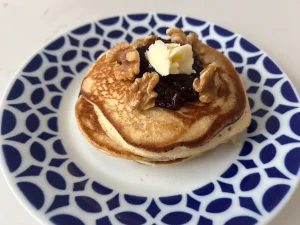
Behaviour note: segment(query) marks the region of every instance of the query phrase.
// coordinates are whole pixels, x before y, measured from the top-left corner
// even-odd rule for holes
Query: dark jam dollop
[[[137,76],[139,79],[146,72],[155,72],[159,74],[160,78],[158,83],[155,87],[154,90],[158,95],[155,102],[155,106],[160,107],[167,108],[173,110],[178,110],[185,102],[194,101],[198,99],[199,92],[194,91],[193,86],[193,82],[195,78],[199,77],[199,73],[202,71],[203,67],[202,63],[197,55],[193,54],[194,61],[193,68],[196,72],[191,74],[192,75],[180,74],[170,75],[166,76],[162,76],[154,69],[146,58],[145,53],[148,49],[150,45],[147,45],[142,47],[136,48],[140,56],[140,72]],[[161,40],[166,43],[170,41],[159,38],[157,39]]]

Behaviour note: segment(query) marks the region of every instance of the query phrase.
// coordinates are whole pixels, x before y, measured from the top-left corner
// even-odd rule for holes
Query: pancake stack
[[[131,160],[150,165],[166,165],[179,163],[200,155],[204,152],[214,148],[218,145],[229,140],[249,126],[251,115],[244,87],[239,75],[231,63],[223,54],[201,42],[193,32],[186,36],[179,28],[171,28],[166,31],[171,38],[167,40],[161,39],[154,35],[139,39],[131,43],[118,43],[111,49],[101,55],[91,67],[82,82],[80,94],[75,107],[75,113],[79,129],[85,138],[99,150],[112,156]],[[175,43],[181,46],[189,44],[192,48],[194,60],[192,74],[172,74],[164,76],[157,72],[145,56],[145,50],[149,52],[149,47],[161,40],[167,44]]]

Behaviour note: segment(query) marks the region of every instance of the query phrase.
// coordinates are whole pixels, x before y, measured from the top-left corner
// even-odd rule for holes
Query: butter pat
[[[186,44],[181,46],[178,44],[173,43],[169,44],[166,44],[160,40],[158,40],[149,47],[148,51],[146,51],[145,55],[149,62],[154,68],[157,72],[163,76],[166,76],[170,74],[185,74],[189,75],[194,71],[192,67],[194,62],[192,49],[191,45]]]

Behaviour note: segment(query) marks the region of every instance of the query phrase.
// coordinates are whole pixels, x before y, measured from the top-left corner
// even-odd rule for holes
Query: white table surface
[[[300,93],[299,67],[300,63],[300,0],[282,0],[254,0],[250,1],[232,0],[208,0],[204,1],[196,0],[182,0],[180,4],[175,4],[181,0],[104,0],[0,0],[0,97],[14,73],[26,60],[31,55],[41,46],[55,36],[75,26],[85,22],[95,20],[99,18],[127,12],[140,12],[145,11],[179,13],[197,17],[217,23],[239,33],[264,50],[284,69]],[[36,221],[19,203],[10,191],[1,173],[0,178],[0,225],[38,225]],[[274,219],[270,224],[274,225],[293,225],[300,224],[300,188],[298,188],[289,203]]]

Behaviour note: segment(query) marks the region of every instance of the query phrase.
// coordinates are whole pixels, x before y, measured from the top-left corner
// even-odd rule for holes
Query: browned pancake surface
[[[125,94],[129,91],[130,81],[119,81],[115,79],[113,69],[111,64],[105,62],[105,54],[98,59],[88,73],[82,84],[81,91],[82,95],[100,111],[102,116],[107,120],[123,139],[127,143],[132,146],[156,153],[169,151],[178,146],[183,146],[192,148],[203,145],[208,142],[219,132],[226,126],[238,120],[244,112],[246,105],[246,96],[239,75],[230,62],[225,56],[209,46],[202,44],[202,51],[200,57],[204,65],[214,62],[218,65],[218,72],[223,80],[224,86],[219,93],[217,100],[207,104],[203,104],[198,101],[185,104],[180,110],[176,111],[155,107],[151,109],[143,111],[136,110],[132,112],[125,110]],[[108,130],[105,131],[112,137],[114,135]]]
[[[184,158],[167,161],[154,161],[138,155],[129,152],[125,150],[114,142],[113,140],[108,137],[98,122],[98,119],[93,106],[81,96],[80,96],[76,104],[75,109],[75,113],[78,126],[81,132],[87,140],[99,150],[108,154],[112,156],[127,159],[135,160],[141,163],[151,165],[167,165],[179,163],[189,158]]]

